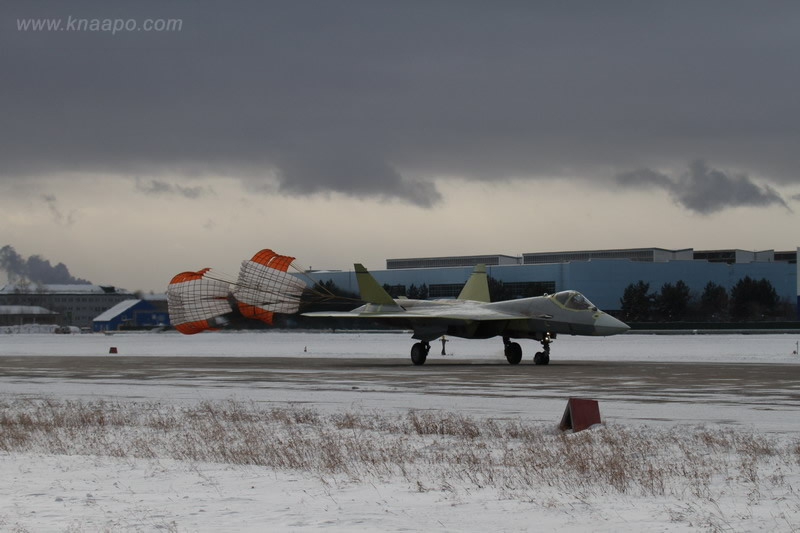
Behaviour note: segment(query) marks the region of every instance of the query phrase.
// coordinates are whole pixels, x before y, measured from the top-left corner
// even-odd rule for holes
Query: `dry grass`
[[[410,411],[399,415],[348,412],[328,414],[305,408],[261,408],[257,405],[231,401],[184,406],[158,404],[37,400],[16,400],[0,404],[0,451],[137,458],[165,458],[300,470],[322,476],[337,475],[353,480],[402,477],[420,490],[447,489],[453,486],[490,487],[511,494],[547,486],[579,494],[621,493],[652,496],[673,495],[714,500],[713,482],[746,487],[755,498],[764,491],[796,494],[787,477],[796,479],[800,468],[800,444],[745,431],[699,428],[652,429],[608,426],[575,434],[558,432],[554,427],[512,421],[475,419],[456,413]]]

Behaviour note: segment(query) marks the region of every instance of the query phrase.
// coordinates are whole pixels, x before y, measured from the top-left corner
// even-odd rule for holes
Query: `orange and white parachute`
[[[173,326],[183,334],[192,334],[211,329],[216,329],[228,323],[234,301],[243,317],[257,319],[269,324],[273,323],[274,313],[292,314],[299,311],[304,293],[309,283],[287,272],[295,257],[280,255],[269,249],[264,249],[255,254],[250,260],[243,261],[238,278],[234,281],[230,277],[206,268],[196,272],[184,272],[175,276],[168,285],[167,292],[170,319]],[[327,298],[330,293],[323,288],[321,296]],[[313,279],[308,278],[312,285],[317,285]]]
[[[233,291],[233,295],[243,316],[260,320],[268,324],[272,324],[274,313],[296,313],[300,307],[302,295],[307,286],[306,282],[287,272],[292,262],[296,258],[277,254],[269,249],[264,249],[255,254],[250,260],[243,261],[237,282]]]
[[[167,297],[171,324],[180,332],[186,334],[193,334],[210,329],[216,329],[228,321],[222,316],[233,311],[228,299],[230,292],[230,284],[207,276],[210,269],[206,268],[196,272],[183,272],[173,277],[167,288]]]

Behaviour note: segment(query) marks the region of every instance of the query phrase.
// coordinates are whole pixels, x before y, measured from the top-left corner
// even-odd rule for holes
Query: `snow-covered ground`
[[[345,475],[159,456],[146,458],[51,452],[34,447],[28,450],[0,451],[0,531],[313,531],[406,531],[410,530],[467,531],[638,531],[643,530],[800,531],[800,460],[756,465],[756,482],[744,476],[754,468],[737,455],[726,473],[714,475],[708,493],[699,497],[688,488],[658,496],[609,491],[599,485],[576,490],[546,484],[520,493],[456,480],[450,485],[413,483],[401,476],[349,478]],[[405,406],[463,412],[481,419],[538,419],[514,408],[524,398],[526,412],[536,405],[550,417],[564,406],[563,397],[520,388],[517,400],[512,386],[498,394],[491,386],[444,384],[432,394],[397,391],[375,385],[365,392],[356,374],[341,378],[342,386],[316,392],[314,380],[302,386],[270,382],[250,391],[247,383],[233,387],[209,380],[139,382],[109,378],[95,383],[62,376],[0,379],[0,399],[10,402],[23,398],[77,399],[118,397],[171,406],[231,398],[274,405],[307,404],[323,413],[357,410],[398,413]],[[50,334],[0,335],[0,356],[108,356],[113,345],[121,356],[254,357],[395,358],[407,364],[411,335],[404,333],[219,332],[187,337],[175,334],[56,335]],[[553,344],[552,359],[559,361],[757,363],[778,365],[788,370],[788,383],[800,368],[800,357],[793,353],[798,335],[764,335],[660,336],[631,334],[607,338],[562,337]],[[763,392],[782,398],[780,407],[737,408],[736,394],[726,390],[722,399],[707,391],[669,405],[678,412],[662,421],[657,430],[692,435],[691,414],[727,409],[713,428],[744,434],[765,431],[787,451],[800,444],[800,400],[793,389]],[[647,432],[647,418],[656,418],[661,398],[602,403],[604,417],[612,421],[604,433],[643,417],[636,430]],[[440,345],[435,343],[428,358],[504,361],[499,339],[467,341],[453,338],[447,345],[448,356],[438,356]],[[537,342],[522,341],[526,361],[538,348]],[[0,431],[9,431],[1,422],[9,408],[0,411]],[[345,400],[359,394],[359,401]]]
[[[0,455],[0,530],[40,532],[55,531],[363,531],[588,531],[599,532],[634,531],[797,531],[800,512],[797,492],[773,489],[768,483],[758,497],[751,493],[754,487],[743,484],[737,491],[737,480],[714,480],[714,497],[702,499],[688,491],[684,497],[627,495],[599,490],[571,491],[543,485],[535,491],[514,494],[491,488],[463,487],[456,483],[446,489],[421,487],[400,479],[357,481],[261,467],[156,459],[117,459],[106,457],[26,454]],[[797,489],[800,479],[796,470],[784,483]]]
[[[718,428],[629,428],[612,425],[566,435],[547,425],[474,419],[455,413],[414,412],[403,415],[352,412],[327,415],[306,408],[270,409],[235,402],[205,403],[188,408],[154,404],[83,403],[26,400],[4,403],[0,463],[0,526],[19,531],[175,530],[230,531],[296,530],[441,531],[531,530],[544,531],[693,530],[792,531],[800,519],[800,440]]]
[[[138,333],[63,335],[40,334],[24,335],[0,335],[0,355],[47,355],[70,356],[107,355],[111,346],[117,347],[119,355],[146,356],[206,356],[219,357],[278,356],[360,358],[393,357],[407,361],[412,341],[410,333],[395,332],[387,333],[339,333],[262,331],[258,332],[207,332],[190,336],[181,335],[175,332],[150,334]],[[800,363],[800,357],[794,354],[800,334],[718,335],[645,335],[628,334],[610,337],[559,337],[552,345],[552,358],[559,360],[587,360],[677,362],[739,362]],[[502,342],[497,338],[482,340],[467,340],[449,337],[446,347],[447,357],[504,361]],[[522,340],[521,345],[527,359],[541,348],[538,342]],[[435,341],[428,359],[433,362],[439,357],[441,344]]]

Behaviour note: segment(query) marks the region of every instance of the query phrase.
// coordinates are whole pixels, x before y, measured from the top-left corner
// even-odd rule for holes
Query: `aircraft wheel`
[[[548,356],[543,352],[537,352],[535,355],[533,360],[535,365],[542,365],[547,364],[548,361],[549,363],[549,356]]]
[[[419,342],[413,345],[411,351],[411,360],[414,365],[423,365],[426,360],[428,351],[423,343]]]
[[[514,342],[506,345],[505,348],[505,355],[509,364],[514,365],[519,364],[522,358],[522,351],[520,345]]]

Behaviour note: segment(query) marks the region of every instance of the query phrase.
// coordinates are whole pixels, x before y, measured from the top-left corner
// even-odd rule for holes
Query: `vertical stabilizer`
[[[460,293],[457,298],[460,300],[469,300],[490,303],[490,298],[486,268],[484,264],[478,264]]]
[[[390,305],[395,306],[396,304],[389,294],[383,289],[362,264],[354,264],[355,273],[360,293],[360,298],[367,303],[383,305]]]

